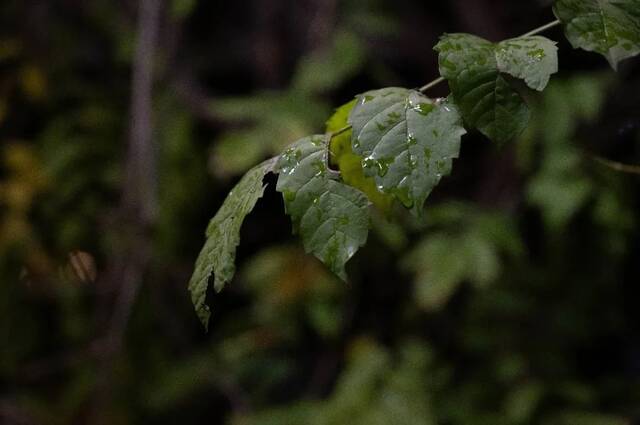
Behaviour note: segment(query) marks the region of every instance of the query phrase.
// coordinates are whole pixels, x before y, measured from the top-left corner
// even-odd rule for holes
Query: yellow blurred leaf
[[[0,125],[3,123],[7,115],[8,111],[8,105],[5,99],[0,99]]]
[[[32,65],[28,65],[23,67],[20,73],[20,81],[23,91],[30,100],[37,101],[41,100],[46,96],[47,88],[47,82],[45,74],[38,68]]]
[[[2,62],[15,57],[18,56],[21,49],[21,45],[18,40],[10,39],[0,39],[0,62]]]

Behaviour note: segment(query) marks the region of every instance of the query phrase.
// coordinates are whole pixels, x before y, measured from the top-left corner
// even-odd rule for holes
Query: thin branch
[[[330,134],[331,139],[335,137],[345,133],[352,129],[352,125],[348,125]]]
[[[149,226],[153,223],[157,207],[156,180],[156,159],[153,138],[153,100],[154,62],[158,40],[161,5],[161,0],[140,0],[136,46],[133,68],[131,104],[131,126],[122,209],[125,216],[132,220],[129,224],[142,231],[125,251],[129,251],[123,257],[119,271],[121,288],[113,316],[109,337],[116,345],[120,344],[133,302],[138,291],[149,252],[150,241],[146,233]]]
[[[535,35],[543,32],[547,30],[555,27],[561,24],[561,20],[557,20],[535,29],[521,36],[521,37],[525,37]],[[446,81],[446,79],[442,76],[426,84],[419,89],[420,93],[424,93],[436,86],[437,86]],[[329,141],[335,137],[340,135],[352,129],[352,125],[348,125],[330,134],[328,140]],[[328,145],[326,149],[329,149]]]
[[[527,37],[539,34],[562,24],[560,20],[556,20],[554,21],[549,23],[533,30],[522,35],[521,37]]]
[[[157,201],[155,186],[156,177],[155,152],[153,144],[152,107],[152,97],[154,61],[159,29],[159,20],[161,0],[140,0],[139,6],[138,29],[133,67],[133,74],[131,84],[131,123],[124,195],[124,208],[130,212],[136,211],[147,225],[151,222],[156,213]]]
[[[610,160],[594,154],[589,154],[590,158],[597,163],[615,171],[623,173],[636,175],[640,175],[640,165],[627,164],[614,161]]]
[[[423,93],[424,93],[430,89],[446,81],[444,77],[440,77],[423,86],[418,90]]]
[[[126,166],[120,210],[116,217],[117,233],[120,237],[120,244],[107,273],[105,273],[108,284],[117,289],[117,296],[106,331],[104,351],[100,353],[98,360],[101,374],[98,381],[91,411],[92,423],[102,423],[101,413],[112,394],[114,360],[123,348],[124,338],[134,304],[141,286],[151,256],[152,242],[149,231],[155,220],[157,208],[156,177],[156,158],[153,140],[153,100],[154,66],[158,41],[162,0],[139,0],[138,7],[136,46],[133,61],[131,88],[131,109],[129,143],[126,160]]]
[[[539,34],[543,32],[562,24],[560,20],[556,20],[552,22],[537,28],[527,33],[522,35],[521,37],[527,37]],[[423,93],[436,86],[446,81],[444,77],[440,77],[423,86],[418,90]]]

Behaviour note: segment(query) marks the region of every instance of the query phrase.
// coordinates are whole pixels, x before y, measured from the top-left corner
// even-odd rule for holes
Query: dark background
[[[300,248],[269,176],[270,188],[243,226],[236,278],[221,294],[210,294],[213,313],[209,334],[204,332],[193,311],[187,286],[207,223],[244,171],[301,137],[321,132],[333,109],[364,91],[387,86],[418,87],[438,77],[435,45],[443,32],[468,32],[496,41],[522,34],[554,20],[549,1],[465,0],[434,2],[411,0],[250,0],[230,2],[198,0],[3,0],[0,6],[0,424],[231,424],[235,425],[360,424],[516,424],[609,425],[640,423],[640,318],[637,307],[640,280],[639,185],[635,164],[640,164],[640,60],[627,60],[615,74],[601,56],[572,49],[557,27],[544,35],[559,41],[560,71],[543,95],[522,89],[533,110],[529,128],[517,141],[497,147],[475,132],[464,137],[461,157],[427,202],[426,218],[418,221],[399,211],[390,221],[376,214],[368,245],[349,264],[350,283],[339,282]],[[446,83],[431,90],[429,96],[447,96]]]

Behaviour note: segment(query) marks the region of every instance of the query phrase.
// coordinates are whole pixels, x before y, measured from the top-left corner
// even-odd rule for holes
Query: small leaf
[[[502,143],[517,137],[525,128],[529,118],[529,109],[520,95],[508,82],[503,74],[507,74],[522,79],[532,88],[539,91],[544,89],[548,82],[551,74],[557,72],[557,49],[552,41],[540,36],[515,38],[495,44],[479,37],[467,34],[449,34],[442,37],[435,50],[439,52],[439,63],[441,75],[448,80],[455,102],[459,106],[466,123],[476,128],[493,141]]]
[[[461,137],[465,132],[457,108],[452,102],[446,101],[442,103],[435,102],[418,92],[401,88],[389,88],[361,94],[358,98],[349,120],[353,128],[352,147],[354,152],[364,158],[363,165],[365,175],[375,177],[378,189],[393,195],[417,215],[421,213],[425,200],[443,176],[451,173],[452,159],[458,157]]]
[[[538,36],[530,36],[511,39],[498,43],[496,50],[497,65],[500,72],[506,73],[516,78],[522,79],[531,88],[538,91],[543,91],[549,82],[551,75],[558,72],[558,59],[556,43],[544,37]]]
[[[210,316],[210,309],[206,302],[206,296],[210,278],[214,274],[214,289],[219,292],[233,277],[235,273],[235,255],[236,249],[240,242],[240,229],[245,218],[254,208],[258,200],[262,197],[265,187],[263,183],[264,176],[273,170],[275,163],[275,159],[271,159],[250,170],[231,191],[219,210],[210,222],[206,232],[207,240],[197,259],[195,270],[189,284],[192,300],[198,316],[203,324],[207,329]]]
[[[330,171],[327,166],[327,136],[311,136],[298,141],[282,154],[276,167],[280,173],[276,189],[283,194],[287,213],[291,216],[295,233],[301,235],[306,252],[312,253],[332,270],[338,276],[346,280],[345,265],[358,249],[366,243],[369,225],[368,201],[364,193],[333,179]]]
[[[574,47],[602,54],[609,62],[613,68],[617,69],[618,63],[623,60],[640,54],[640,1],[636,0],[556,0],[553,6],[554,13],[564,25],[566,36]]]
[[[384,213],[389,213],[392,207],[393,197],[379,191],[374,178],[365,176],[362,166],[362,158],[354,153],[351,146],[352,130],[350,130],[333,137],[330,143],[330,162],[332,166],[337,167],[344,183],[362,191],[376,207]],[[326,131],[329,133],[338,131],[348,126],[348,119],[349,115],[356,103],[356,98],[354,100],[338,108],[334,114],[327,122]]]

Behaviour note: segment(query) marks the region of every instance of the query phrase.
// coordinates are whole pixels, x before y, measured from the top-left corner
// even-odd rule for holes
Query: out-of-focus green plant
[[[151,229],[154,254],[132,309],[121,349],[107,372],[100,358],[111,355],[103,340],[118,292],[109,288],[106,272],[123,245],[111,226],[122,184],[129,111],[129,67],[133,50],[132,11],[101,0],[51,6],[8,0],[0,11],[34,9],[30,19],[9,19],[5,30],[25,33],[0,42],[0,291],[0,420],[44,424],[228,423],[236,425],[369,423],[479,425],[602,425],[633,424],[640,413],[633,283],[637,275],[637,179],[619,174],[591,160],[585,126],[606,127],[620,92],[627,99],[637,77],[624,72],[625,82],[600,74],[565,75],[551,82],[546,92],[530,98],[531,124],[514,145],[518,167],[504,171],[514,160],[508,146],[497,152],[473,135],[458,163],[458,171],[431,199],[423,219],[399,213],[399,204],[385,215],[372,212],[370,241],[355,260],[346,286],[281,232],[280,202],[267,190],[267,207],[250,215],[241,235],[236,283],[225,292],[207,295],[216,306],[216,317],[208,335],[203,335],[184,291],[204,223],[229,182],[261,160],[280,151],[288,141],[318,129],[348,89],[398,77],[409,80],[397,58],[396,46],[421,29],[398,24],[397,17],[430,9],[410,2],[396,7],[378,0],[340,0],[337,34],[290,69],[291,84],[281,90],[212,101],[214,124],[199,119],[173,91],[173,70],[159,57],[154,104],[155,142],[158,170],[158,218]],[[172,43],[171,25],[183,20],[187,47],[178,53],[213,93],[222,88],[189,56],[214,57],[206,34],[241,36],[247,29],[235,22],[208,27],[210,12],[234,8],[212,2],[178,0],[167,4],[162,42]],[[95,265],[96,282],[73,270],[78,256]],[[339,145],[351,147],[351,136],[347,130],[332,139],[331,153],[340,155]],[[221,70],[243,57],[244,49],[230,49]],[[46,48],[34,46],[30,27],[46,35]],[[364,178],[360,159],[353,153],[350,164]],[[349,164],[333,164],[346,182]],[[380,55],[395,72],[381,73]],[[339,133],[346,117],[328,129]],[[19,218],[18,231],[4,223]],[[400,35],[393,45],[379,38]],[[510,191],[495,190],[495,178]],[[223,140],[235,134],[237,145]],[[367,178],[372,194],[378,188]]]
[[[415,287],[415,295],[418,303],[427,310],[435,310],[441,308],[462,283],[469,282],[480,288],[495,282],[501,276],[503,259],[505,255],[515,258],[522,257],[524,249],[514,224],[504,213],[479,211],[471,205],[453,204],[434,208],[427,216],[428,230],[422,241],[405,256],[404,267],[416,274]]]

